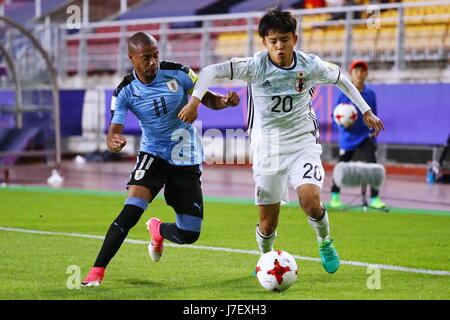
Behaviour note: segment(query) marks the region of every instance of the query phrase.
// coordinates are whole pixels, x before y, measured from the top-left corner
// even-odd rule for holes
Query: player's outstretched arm
[[[229,107],[233,107],[239,105],[240,99],[236,92],[229,91],[225,96],[220,94],[212,92],[208,90],[203,97],[201,101],[196,97],[193,96],[188,104],[183,107],[178,116],[181,120],[187,123],[193,123],[197,119],[198,113],[198,109],[200,102],[209,108],[215,110],[220,110]]]
[[[336,84],[341,91],[355,103],[355,104],[363,114],[363,119],[365,123],[370,130],[374,130],[371,136],[377,136],[381,129],[385,130],[384,126],[381,120],[374,114],[369,106],[365,101],[358,90],[347,77],[341,74]]]
[[[215,78],[230,78],[231,74],[231,69],[229,61],[224,63],[210,65],[202,69],[196,82],[190,101],[183,107],[178,116],[183,121],[189,123],[193,123],[197,117],[198,113],[198,108],[201,102],[205,103],[207,106],[217,110],[229,106],[236,101],[237,94],[232,93],[223,99],[222,96],[208,91],[208,88]]]
[[[107,136],[106,139],[107,146],[110,151],[116,152],[120,152],[127,142],[126,138],[122,135],[123,127],[122,125],[116,124],[111,124],[109,128],[109,131]]]
[[[208,90],[203,97],[201,101],[204,105],[211,109],[216,110],[220,110],[229,107],[234,107],[240,104],[240,98],[236,92],[230,91],[224,96],[218,93],[213,92]]]

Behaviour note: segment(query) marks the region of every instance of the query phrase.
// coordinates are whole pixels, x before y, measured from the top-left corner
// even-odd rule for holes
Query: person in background
[[[373,163],[377,162],[375,153],[377,148],[375,138],[373,135],[373,131],[369,130],[363,120],[363,116],[357,107],[358,117],[355,123],[351,126],[347,128],[339,125],[339,162],[348,162],[352,160],[356,150],[361,152],[366,162]],[[368,64],[362,60],[357,60],[352,62],[349,68],[350,78],[351,81],[361,94],[364,99],[370,107],[375,115],[377,115],[377,111],[376,96],[374,91],[365,85],[365,81],[368,76]],[[331,191],[331,195],[330,208],[338,208],[342,206],[340,195],[340,189],[333,180]],[[369,205],[376,208],[383,208],[387,206],[379,198],[379,190],[371,187],[371,197]],[[336,106],[342,103],[352,103],[351,99],[341,92],[336,102]]]

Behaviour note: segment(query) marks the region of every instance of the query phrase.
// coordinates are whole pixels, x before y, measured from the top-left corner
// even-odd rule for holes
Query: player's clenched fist
[[[227,95],[223,98],[223,102],[225,106],[231,106],[233,107],[239,105],[240,101],[239,95],[235,92],[231,91],[226,94]]]
[[[116,152],[120,152],[127,142],[126,138],[120,134],[109,134],[107,137],[107,145],[109,150]]]
[[[218,110],[229,107],[234,107],[240,104],[240,99],[237,93],[232,91],[228,92],[225,96],[207,91],[204,96],[202,100],[194,96],[191,99],[188,104],[185,105],[178,114],[178,118],[187,123],[193,123],[197,119],[198,113],[198,108],[201,102],[210,108],[214,110]]]
[[[178,118],[187,123],[192,123],[197,119],[198,115],[198,104],[196,103],[191,100],[191,102],[184,106],[181,110],[178,115]]]

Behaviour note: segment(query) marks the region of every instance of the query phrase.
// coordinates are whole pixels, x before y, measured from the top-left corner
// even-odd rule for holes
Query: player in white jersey
[[[311,106],[315,85],[330,84],[336,85],[351,99],[361,111],[366,125],[377,135],[384,124],[375,115],[348,78],[342,74],[338,66],[321,60],[318,56],[294,50],[298,37],[296,33],[296,20],[290,12],[276,8],[268,11],[261,19],[259,25],[259,34],[267,50],[256,52],[253,57],[232,59],[224,63],[207,66],[201,71],[190,102],[180,111],[179,118],[191,124],[197,117],[197,109],[204,94],[214,78],[224,78],[245,80],[249,85],[248,102],[249,113],[248,124],[251,134],[251,144],[254,156],[253,161],[253,168],[255,184],[255,202],[259,209],[259,223],[256,229],[256,237],[259,248],[262,253],[272,250],[275,237],[281,203],[288,202],[288,182],[296,190],[300,203],[316,233],[319,244],[319,249],[324,269],[330,273],[336,272],[339,266],[339,258],[331,240],[327,212],[321,202],[320,196],[324,177],[324,171],[321,161],[322,148],[319,141],[319,132],[315,114]]]

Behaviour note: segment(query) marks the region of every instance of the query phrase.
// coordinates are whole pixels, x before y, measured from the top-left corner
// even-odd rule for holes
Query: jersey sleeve
[[[250,62],[251,58],[234,58],[230,60],[223,63],[209,65],[201,70],[199,76],[198,80],[193,91],[192,96],[196,97],[201,100],[214,79],[219,78],[238,79],[246,81],[250,79],[252,75],[251,68],[252,63]]]
[[[246,81],[244,82],[249,82],[253,79],[255,72],[255,62],[254,58],[250,57],[244,58],[233,58],[229,60],[230,64],[230,80],[236,79]]]
[[[125,124],[126,116],[129,106],[127,94],[125,89],[123,89],[119,91],[116,89],[111,99],[111,116],[112,114],[111,124],[118,124],[123,126]]]
[[[183,71],[184,76],[183,87],[186,93],[187,92],[191,96],[194,89],[195,84],[198,78],[198,75],[189,67],[185,67],[186,69],[184,73]]]
[[[314,65],[315,68],[313,73],[315,82],[319,85],[329,84],[336,85],[339,80],[341,73],[340,68],[336,65],[329,62],[324,61],[315,55],[311,55],[313,60]]]

